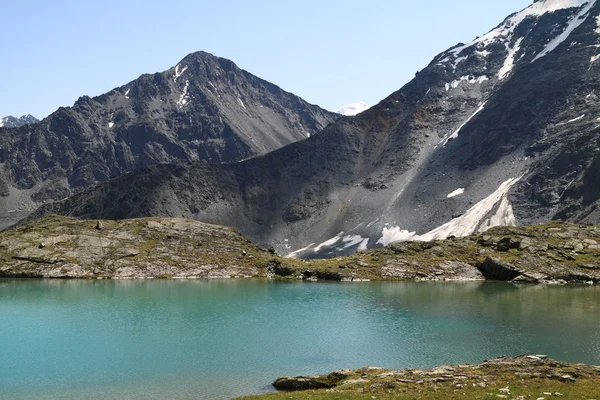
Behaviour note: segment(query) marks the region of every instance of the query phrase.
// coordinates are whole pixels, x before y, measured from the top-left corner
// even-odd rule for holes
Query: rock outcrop
[[[493,228],[485,234],[428,242],[395,243],[385,248],[362,251],[350,256],[307,260],[279,257],[272,249],[264,250],[254,245],[232,229],[178,218],[152,218],[112,221],[84,221],[55,216],[48,216],[0,234],[0,277],[85,278],[206,278],[261,277],[281,279],[322,280],[353,282],[376,280],[456,281],[491,280],[510,281],[517,283],[600,283],[600,227],[557,223],[534,226]]]
[[[254,246],[232,229],[181,219],[158,218],[122,221],[78,221],[52,216],[0,234],[0,277],[84,278],[102,279],[137,278],[222,278],[258,276],[261,268],[271,258],[271,254]]]

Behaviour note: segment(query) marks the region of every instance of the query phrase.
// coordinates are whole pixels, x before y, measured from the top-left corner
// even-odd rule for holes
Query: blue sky
[[[406,83],[438,53],[459,42],[467,42],[493,28],[508,15],[529,5],[532,0],[465,0],[461,1],[433,0],[410,1],[406,0],[244,0],[172,0],[168,1],[148,0],[3,0],[0,30],[0,116],[31,113],[39,118],[45,117],[60,106],[70,106],[81,95],[98,95],[130,81],[142,74],[165,70],[173,66],[188,53],[203,50],[232,60],[242,68],[329,110],[358,101],[374,104]]]

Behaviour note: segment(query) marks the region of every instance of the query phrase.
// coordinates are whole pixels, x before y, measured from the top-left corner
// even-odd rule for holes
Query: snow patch
[[[587,5],[577,14],[571,17],[567,26],[563,32],[548,43],[543,51],[538,54],[533,60],[532,63],[548,54],[554,50],[569,37],[571,33],[583,23],[586,19],[584,17],[596,3],[596,0],[590,0]],[[562,1],[566,2],[565,0]]]
[[[344,232],[340,232],[338,235],[318,245],[318,246],[314,248],[314,252],[318,252],[319,251],[323,248],[325,247],[329,247],[333,245],[338,241],[339,241],[342,236]]]
[[[175,82],[177,82],[177,80],[188,68],[187,66],[185,67],[181,70],[179,69],[180,67],[181,66],[177,65],[175,70],[174,81]]]
[[[129,96],[130,90],[131,89],[127,89],[124,95],[126,99],[129,99],[128,94]]]
[[[509,191],[521,178],[511,178],[501,184],[499,188],[493,193],[472,207],[462,216],[454,219],[443,225],[433,230],[422,235],[418,235],[414,232],[410,232],[399,227],[385,228],[382,231],[382,237],[376,242],[386,246],[390,243],[400,241],[428,241],[445,239],[449,236],[454,236],[461,237],[470,235],[476,232],[482,232],[494,226],[503,225],[515,225],[516,221],[512,207],[507,197]],[[491,212],[495,212],[490,217],[486,218]]]
[[[463,56],[455,59],[453,65],[453,69],[456,70],[456,69],[460,63],[468,58],[469,57]]]
[[[300,253],[308,251],[312,249],[312,253],[317,253],[323,249],[334,247],[335,249],[340,251],[349,249],[354,246],[358,246],[356,250],[360,251],[367,250],[368,246],[369,238],[365,238],[359,235],[347,235],[343,236],[345,232],[341,232],[333,238],[327,240],[313,248],[314,242],[303,248],[290,253],[285,257],[290,258],[296,258]]]
[[[511,72],[514,67],[515,57],[520,48],[523,38],[519,38],[516,42],[513,48],[508,49],[508,54],[504,62],[503,67],[499,70],[498,75],[498,79],[502,80]]]
[[[464,194],[465,190],[464,188],[459,188],[447,195],[447,198],[452,198],[457,196],[460,195]]]
[[[504,194],[495,214],[491,216],[488,220],[483,223],[479,229],[481,231],[485,231],[495,226],[509,226],[516,225],[516,218],[515,218],[512,206],[509,201],[506,194]]]
[[[189,100],[188,91],[190,82],[188,81],[190,80],[186,80],[186,84],[182,93],[178,101],[177,102],[178,107],[181,108],[188,104]]]
[[[355,103],[348,105],[344,106],[336,110],[335,112],[342,115],[347,116],[354,116],[365,111],[370,108],[370,106],[363,102],[357,102],[359,103]]]
[[[486,101],[466,120],[453,132],[442,139],[436,146],[436,147],[440,145],[445,146],[451,140],[457,138],[459,133],[465,125],[466,125],[478,114],[484,109],[487,102],[488,101]]]
[[[596,24],[597,28],[594,31],[595,33],[600,34],[600,16],[599,14],[596,18]]]
[[[5,118],[0,118],[0,127],[4,127],[6,120]]]
[[[357,249],[357,251],[364,251],[368,249],[369,238],[365,238],[360,244]]]
[[[468,44],[460,46],[450,51],[457,56],[464,50],[473,46],[478,46],[486,47],[497,40],[503,39],[507,39],[511,37],[516,27],[528,17],[538,17],[544,14],[553,12],[564,9],[574,8],[578,8],[587,3],[586,12],[595,4],[596,0],[546,0],[533,2],[530,6],[508,18],[499,26]]]
[[[312,243],[307,246],[303,248],[297,250],[293,252],[291,252],[284,257],[288,258],[297,258],[298,255],[303,252],[311,248],[314,244],[315,243]]]
[[[449,83],[446,83],[445,86],[447,92],[458,87],[463,82],[465,82],[469,84],[473,84],[478,83],[480,84],[490,79],[487,76],[483,75],[476,78],[471,76],[463,76],[458,79],[453,81]]]
[[[567,121],[559,125],[563,125],[579,121],[579,120],[583,119],[586,115],[584,115],[586,114],[582,115],[578,117]]]
[[[595,63],[599,58],[600,60],[600,54],[594,56],[592,56],[590,60],[590,63]]]
[[[359,235],[349,235],[342,238],[342,242],[344,243],[343,249],[345,250],[350,248],[356,245],[360,245],[362,246],[365,241],[368,243],[368,239],[366,239]]]
[[[108,126],[109,128],[109,129],[114,127],[115,124],[113,122],[109,122]]]
[[[463,215],[423,235],[418,236],[418,240],[424,241],[428,241],[447,238],[448,236],[453,235],[458,237],[467,236],[476,232],[485,230],[494,225],[490,224],[494,221],[485,221],[485,218],[503,198],[507,196],[508,192],[522,177],[517,178],[511,178],[504,182],[500,186],[495,192],[472,207]],[[509,221],[509,225],[514,225],[516,221]]]
[[[396,242],[401,242],[405,241],[414,240],[416,232],[410,232],[407,230],[403,230],[396,226],[390,228],[384,227],[382,231],[382,236],[377,242],[377,244],[382,244],[384,247],[391,243]]]
[[[241,99],[242,98],[238,98],[238,101],[242,108],[246,110],[246,107]]]

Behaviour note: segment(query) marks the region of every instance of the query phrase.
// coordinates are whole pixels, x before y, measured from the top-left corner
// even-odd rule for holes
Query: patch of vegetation
[[[433,400],[482,399],[509,399],[518,400],[559,398],[564,399],[597,399],[600,392],[600,368],[591,366],[568,364],[534,356],[517,356],[498,359],[478,365],[445,366],[427,370],[414,370],[391,371],[375,368],[365,368],[354,371],[340,371],[346,376],[331,388],[266,394],[259,396],[244,397],[244,399],[396,399]],[[318,379],[323,376],[290,378],[287,379]]]

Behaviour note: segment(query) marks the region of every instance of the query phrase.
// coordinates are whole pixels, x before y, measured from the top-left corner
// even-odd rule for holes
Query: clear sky
[[[142,74],[165,70],[177,64],[186,54],[200,50],[233,60],[242,68],[314,103],[332,110],[349,103],[363,101],[373,105],[406,83],[436,55],[459,42],[468,42],[499,24],[506,16],[529,5],[532,0],[420,0],[209,0],[3,0],[0,10],[0,116],[30,114],[42,119],[60,106],[70,106],[80,95],[96,96],[128,82]]]

